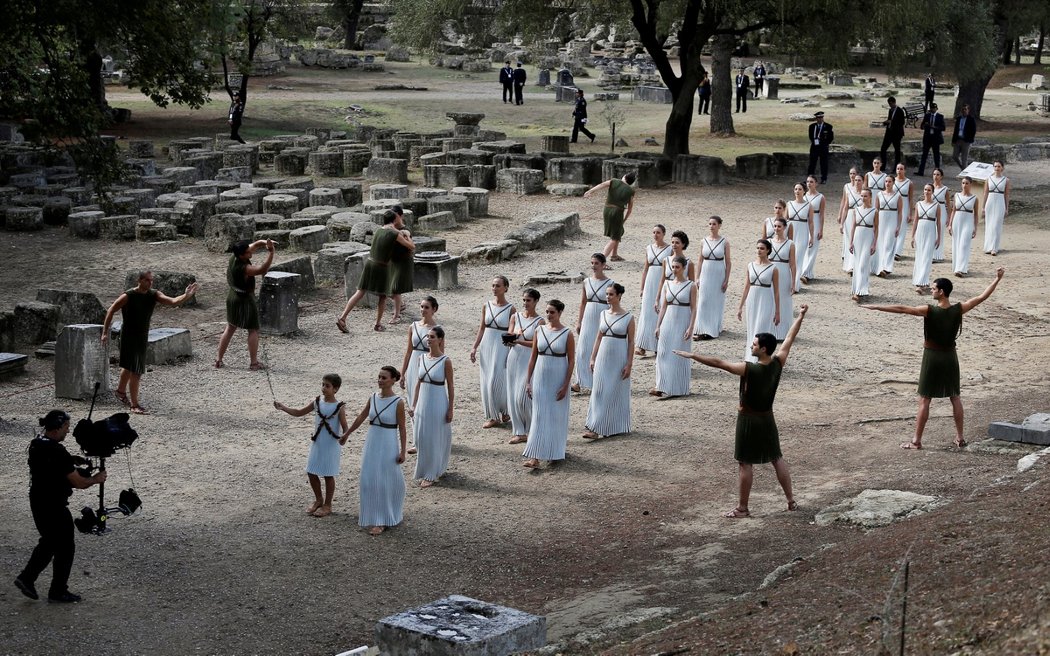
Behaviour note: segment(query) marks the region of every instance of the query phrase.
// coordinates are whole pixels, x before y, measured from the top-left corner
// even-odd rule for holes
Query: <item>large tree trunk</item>
[[[355,45],[358,26],[364,2],[364,0],[344,0],[346,7],[346,11],[343,21],[343,25],[345,33],[344,42],[344,49],[349,50],[355,49]]]
[[[1013,40],[1006,39],[1003,45],[1002,51],[1002,63],[1005,65],[1012,65]]]
[[[671,111],[665,125],[665,139],[663,152],[665,156],[673,159],[679,154],[689,154],[689,136],[694,107],[693,100],[696,84],[693,84],[693,91],[688,93],[682,90],[677,94],[673,94],[673,102]]]
[[[712,89],[710,130],[712,134],[731,135],[735,134],[732,115],[732,107],[734,88],[731,67],[732,53],[735,47],[736,38],[732,35],[723,35],[714,36],[712,47]]]
[[[979,79],[960,84],[955,106],[955,115],[959,115],[963,105],[970,105],[970,115],[975,119],[980,119],[983,102],[986,89],[995,72]]]
[[[1038,41],[1034,61],[1034,65],[1041,65],[1042,61],[1042,56],[1044,45],[1044,41],[1047,30],[1047,25],[1041,25],[1040,28]]]

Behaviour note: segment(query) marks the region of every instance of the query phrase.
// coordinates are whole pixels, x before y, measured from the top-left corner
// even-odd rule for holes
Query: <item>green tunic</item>
[[[251,330],[258,330],[260,326],[258,309],[254,292],[256,283],[255,276],[248,276],[245,271],[251,262],[239,259],[235,254],[230,260],[227,271],[227,281],[230,288],[226,301],[227,322],[236,327]]]
[[[384,226],[376,230],[373,236],[369,258],[366,262],[358,284],[358,289],[385,296],[390,294],[391,285],[393,281],[390,263],[393,256],[399,232],[391,227]]]
[[[960,371],[956,348],[956,337],[961,330],[963,314],[961,304],[957,303],[946,308],[931,303],[924,321],[924,349],[917,393],[922,397],[933,398],[960,396]]]
[[[624,234],[625,209],[635,192],[634,188],[619,179],[612,179],[609,186],[603,215],[604,223],[604,235],[618,242]]]
[[[765,365],[755,362],[745,362],[746,370],[740,381],[739,404],[735,440],[735,459],[740,463],[757,464],[772,462],[782,457],[778,431],[772,409],[782,370],[782,363],[775,355],[769,364]]]
[[[132,373],[142,375],[146,369],[146,355],[151,317],[157,302],[157,290],[151,289],[145,292],[140,292],[133,288],[126,291],[127,301],[122,309],[122,325],[120,333],[120,344],[119,363],[120,367]]]
[[[390,265],[390,294],[402,294],[414,291],[413,281],[414,275],[414,252],[399,243],[395,243],[394,253]]]

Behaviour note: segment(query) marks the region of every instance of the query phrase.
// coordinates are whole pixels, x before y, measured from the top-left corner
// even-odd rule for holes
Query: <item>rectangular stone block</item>
[[[32,301],[17,304],[14,309],[12,329],[15,345],[33,346],[56,339],[60,312],[58,306],[48,303]]]
[[[191,335],[189,329],[183,328],[156,328],[149,331],[146,358],[147,365],[175,363],[182,358],[188,358],[192,356],[192,350]]]
[[[74,324],[102,324],[106,311],[96,295],[86,292],[51,289],[44,288],[37,291],[36,300],[42,302],[52,304],[59,308],[59,326]]]
[[[107,345],[102,344],[101,339],[103,325],[99,324],[72,324],[64,327],[56,339],[54,365],[55,387],[55,396],[59,398],[91,399],[96,381],[100,384],[99,393],[109,393]]]
[[[659,171],[655,161],[622,158],[606,160],[602,162],[602,175],[603,179],[621,178],[629,172],[635,173],[637,178],[636,186],[640,188],[655,188],[659,186]]]
[[[364,269],[364,265],[370,255],[366,251],[346,257],[344,261],[344,290],[346,298],[349,299],[358,289],[359,282]],[[376,308],[378,303],[378,297],[374,294],[368,291],[355,307]]]
[[[298,331],[298,324],[300,275],[295,273],[271,271],[264,275],[259,297],[260,331],[267,334],[290,335]]]
[[[691,185],[719,185],[725,183],[728,173],[724,162],[721,158],[697,155],[681,154],[676,157],[673,168],[673,178],[675,182]]]
[[[450,289],[458,286],[458,265],[460,261],[460,257],[449,257],[445,259],[435,260],[417,256],[414,263],[413,276],[414,286],[418,289],[437,289],[441,290]]]
[[[283,262],[271,266],[270,271],[281,271],[285,272],[296,273],[300,275],[299,281],[300,293],[304,293],[314,289],[316,282],[312,260],[309,254]]]
[[[1028,416],[1020,425],[1007,422],[994,422],[989,425],[988,433],[989,437],[1001,440],[1046,446],[1050,446],[1050,413],[1039,413]]]
[[[369,247],[361,243],[349,241],[325,243],[321,250],[317,252],[314,261],[314,271],[317,282],[323,285],[334,285],[343,280],[346,258],[352,255],[370,251]]]
[[[24,373],[26,364],[28,363],[28,356],[21,354],[4,352],[0,354],[0,380],[5,380]]]

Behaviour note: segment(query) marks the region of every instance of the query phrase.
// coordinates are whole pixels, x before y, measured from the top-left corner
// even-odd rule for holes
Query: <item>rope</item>
[[[261,343],[263,355],[264,372],[266,377],[271,394],[272,400],[276,402],[276,397],[271,378],[270,370],[271,366],[266,345],[266,339],[260,339]]]

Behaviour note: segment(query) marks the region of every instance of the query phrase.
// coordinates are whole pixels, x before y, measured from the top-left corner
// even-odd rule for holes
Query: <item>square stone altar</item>
[[[537,649],[546,645],[546,618],[510,608],[496,605],[459,595],[450,596],[382,619],[375,626],[375,636],[382,654],[429,655],[499,656]]]

